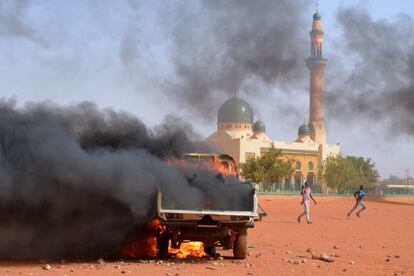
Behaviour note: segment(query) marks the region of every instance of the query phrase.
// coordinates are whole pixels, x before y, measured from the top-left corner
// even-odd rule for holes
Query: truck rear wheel
[[[233,247],[233,253],[235,258],[240,259],[245,259],[247,255],[247,232],[245,231],[243,232],[238,234]]]

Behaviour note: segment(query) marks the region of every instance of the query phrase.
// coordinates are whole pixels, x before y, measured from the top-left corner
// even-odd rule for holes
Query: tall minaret
[[[324,35],[321,24],[321,16],[318,10],[313,15],[312,31],[310,31],[311,45],[311,56],[305,61],[310,71],[310,107],[309,124],[311,128],[311,138],[318,144],[325,144],[326,138],[326,132],[323,119],[323,94],[322,87],[324,68],[327,60],[323,58],[322,52],[323,46],[323,37]]]

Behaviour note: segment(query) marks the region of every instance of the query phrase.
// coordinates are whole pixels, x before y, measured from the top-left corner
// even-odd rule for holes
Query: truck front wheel
[[[204,246],[204,250],[207,255],[208,253],[208,255],[213,257],[216,256],[217,252],[216,254],[216,247],[214,246]]]
[[[163,235],[163,236],[158,237],[157,241],[158,253],[158,257],[162,259],[167,259],[169,256],[169,238],[167,235]]]
[[[235,258],[240,259],[245,259],[247,255],[247,233],[245,232],[243,232],[238,234],[233,247],[233,253]]]

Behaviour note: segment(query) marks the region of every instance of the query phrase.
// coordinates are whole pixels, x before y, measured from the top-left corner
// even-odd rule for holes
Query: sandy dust
[[[265,196],[260,198],[260,203],[268,213],[268,217],[254,228],[249,230],[249,258],[241,261],[232,259],[232,251],[220,251],[224,259],[207,260],[203,259],[151,261],[117,261],[68,263],[50,262],[51,270],[44,270],[41,262],[28,263],[3,262],[0,266],[0,275],[178,275],[322,275],[414,275],[414,198],[390,198],[383,200],[366,200],[367,210],[358,218],[354,215],[350,219],[346,219],[346,213],[354,204],[352,197],[319,197],[317,206],[311,205],[311,216],[314,224],[296,223],[296,217],[302,210],[299,197],[277,196]],[[336,255],[334,262],[329,263],[312,259],[308,248],[318,254],[323,252],[332,255]]]

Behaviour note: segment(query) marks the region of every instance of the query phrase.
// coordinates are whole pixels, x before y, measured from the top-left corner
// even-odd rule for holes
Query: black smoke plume
[[[246,93],[256,95],[262,91],[261,86],[275,85],[281,88],[291,87],[301,80],[305,71],[304,61],[308,46],[307,38],[301,30],[307,30],[308,16],[303,16],[307,6],[307,1],[267,1],[232,0],[228,1],[193,1],[191,6],[186,2],[175,4],[161,14],[162,22],[166,25],[165,30],[168,36],[172,37],[172,73],[166,82],[164,89],[166,94],[171,96],[194,113],[199,114],[205,118],[212,118],[220,104],[227,98],[236,94]],[[265,93],[270,93],[268,86]]]
[[[394,134],[414,134],[414,23],[412,17],[405,15],[401,15],[394,21],[374,20],[367,11],[362,8],[349,8],[339,10],[337,17],[344,34],[343,40],[338,44],[344,46],[345,59],[344,63],[347,68],[351,65],[351,70],[346,69],[342,72],[335,71],[340,76],[331,81],[327,88],[327,106],[330,110],[330,115],[342,120],[357,120],[358,124],[363,120],[380,123],[385,129]]]
[[[18,109],[13,101],[2,100],[0,107],[0,258],[22,257],[27,258],[58,257],[89,258],[117,254],[124,238],[136,227],[149,222],[156,213],[156,196],[159,189],[175,205],[187,208],[198,208],[206,195],[226,198],[226,194],[218,194],[214,188],[214,174],[201,181],[190,183],[184,173],[166,164],[165,159],[177,157],[193,149],[185,130],[171,121],[154,129],[149,129],[139,120],[130,114],[111,110],[100,110],[91,102],[68,107],[62,107],[49,103],[32,103]],[[222,201],[214,208],[225,208],[231,205]],[[232,194],[235,202],[239,200]]]

